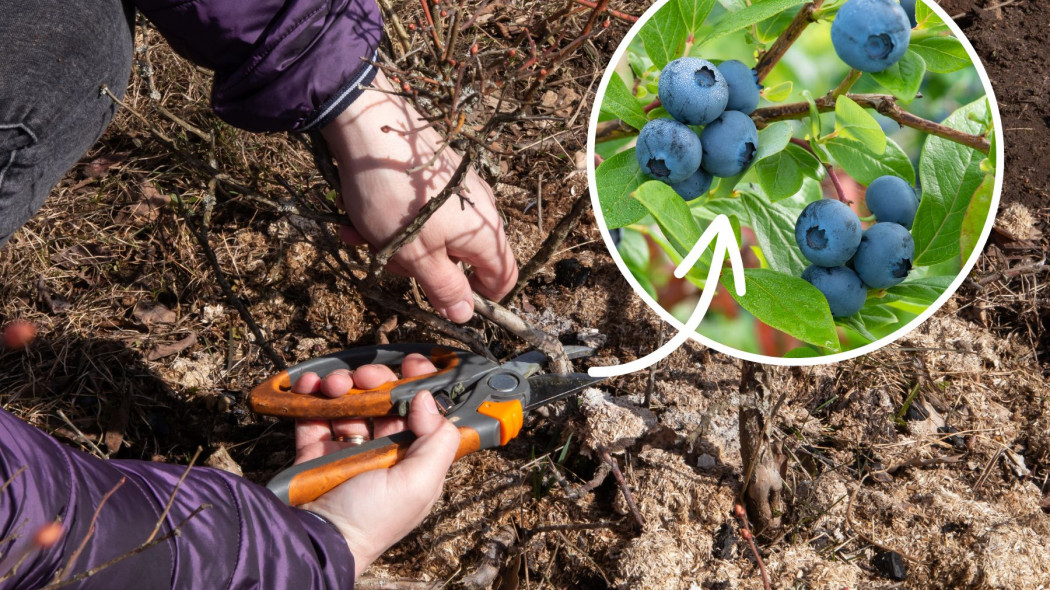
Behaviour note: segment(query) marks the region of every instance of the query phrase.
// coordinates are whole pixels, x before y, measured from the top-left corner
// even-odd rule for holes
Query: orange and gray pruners
[[[250,394],[250,405],[255,412],[266,415],[304,419],[368,418],[406,415],[410,401],[421,390],[429,390],[446,417],[459,429],[461,440],[456,459],[478,450],[504,445],[518,435],[528,410],[569,396],[600,380],[579,372],[565,375],[538,374],[549,359],[540,351],[531,351],[501,364],[467,351],[426,344],[391,344],[355,348],[310,360],[283,371],[256,387]],[[297,465],[281,472],[268,483],[268,488],[287,504],[295,506],[312,501],[350,478],[367,471],[391,467],[402,458],[415,437],[409,430],[380,438]],[[313,372],[322,377],[338,369],[353,369],[368,364],[398,366],[405,357],[413,352],[427,356],[438,368],[434,373],[390,382],[376,389],[352,389],[340,398],[330,398],[321,394],[297,394],[291,392],[291,385],[304,373]],[[565,347],[569,358],[589,356],[593,350],[583,347]]]

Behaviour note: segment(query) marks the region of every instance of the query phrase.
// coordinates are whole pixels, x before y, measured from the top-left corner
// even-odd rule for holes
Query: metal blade
[[[529,379],[531,392],[529,405],[524,408],[525,411],[560,400],[577,393],[590,386],[605,379],[592,377],[584,373],[572,373],[563,375],[546,374],[534,376]]]
[[[543,352],[536,350],[531,350],[508,361],[502,365],[504,369],[514,370],[525,377],[528,377],[534,374],[547,363],[549,359]],[[595,349],[582,346],[565,346],[564,349],[567,356],[570,360],[593,356]]]

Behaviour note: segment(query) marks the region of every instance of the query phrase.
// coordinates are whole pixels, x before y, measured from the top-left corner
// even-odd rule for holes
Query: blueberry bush
[[[949,288],[971,257],[989,216],[993,199],[996,136],[990,102],[964,46],[935,12],[922,2],[885,0],[669,0],[643,24],[606,87],[594,133],[598,164],[594,180],[605,224],[614,234],[619,255],[644,289],[678,318],[687,317],[713,263],[707,253],[680,283],[670,275],[714,217],[728,215],[745,256],[747,293],[739,297],[732,288],[732,270],[722,272],[720,293],[699,332],[733,348],[770,356],[817,357],[855,349],[897,332],[933,304]]]

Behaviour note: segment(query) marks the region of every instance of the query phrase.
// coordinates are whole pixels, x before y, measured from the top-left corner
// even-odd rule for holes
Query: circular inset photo
[[[669,0],[654,5],[634,27],[617,51],[599,87],[589,136],[591,198],[615,261],[636,291],[666,320],[708,346],[751,361],[799,365],[835,362],[870,352],[906,334],[933,313],[951,296],[971,269],[991,229],[1001,187],[1003,154],[1000,117],[987,75],[968,41],[940,6],[919,1],[878,0],[742,2]]]

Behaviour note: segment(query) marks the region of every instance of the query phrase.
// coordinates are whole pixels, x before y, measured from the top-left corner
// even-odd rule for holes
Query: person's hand
[[[444,147],[442,136],[425,122],[418,113],[404,98],[383,92],[395,90],[381,72],[372,85],[381,90],[367,90],[321,132],[338,163],[342,188],[342,201],[354,227],[341,230],[341,238],[350,243],[381,248],[413,220],[426,202],[444,188],[462,159],[451,147]],[[473,316],[472,290],[497,301],[509,292],[516,282],[518,269],[512,252],[508,246],[491,188],[471,169],[462,182],[465,200],[452,196],[429,220],[415,240],[401,248],[387,269],[416,278],[433,307],[448,319],[462,324]],[[461,260],[475,269],[469,280],[457,265]]]
[[[413,399],[407,419],[395,418],[375,419],[370,433],[368,421],[360,419],[328,421],[298,421],[296,428],[296,464],[351,446],[337,439],[361,435],[366,440],[390,435],[408,428],[417,436],[402,460],[391,468],[366,472],[345,482],[314,501],[300,506],[324,517],[335,524],[346,540],[355,559],[355,579],[386,550],[420,524],[440,495],[444,478],[455,456],[460,440],[458,430],[439,413],[430,392],[420,391]],[[352,387],[370,389],[396,379],[392,370],[380,364],[359,367],[352,375],[347,371],[336,371],[321,379],[314,373],[305,373],[291,388],[297,393],[321,393],[333,397],[341,396]],[[436,372],[435,366],[422,355],[414,354],[406,357],[402,365],[402,376],[409,377]]]

